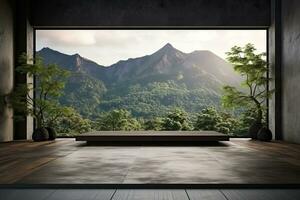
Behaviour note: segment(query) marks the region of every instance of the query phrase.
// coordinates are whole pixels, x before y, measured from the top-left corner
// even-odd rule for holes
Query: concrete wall
[[[17,5],[15,1],[9,0],[0,0],[0,97],[2,101],[4,95],[10,94],[13,90],[15,84],[24,83],[32,83],[33,80],[25,75],[18,74],[15,70],[17,63],[18,56],[25,51],[29,55],[33,56],[33,31],[32,27],[29,23],[28,17],[28,11],[26,8],[27,4],[26,0],[22,1],[18,1]],[[33,131],[33,121],[32,117],[28,117],[23,121],[14,121],[13,117],[14,113],[12,108],[6,104],[3,106],[0,105],[0,141],[10,141],[14,139],[30,139]]]
[[[13,89],[13,81],[14,83],[13,77],[14,71],[13,73],[14,65],[14,45],[13,38],[14,34],[13,13],[13,7],[9,2],[9,0],[0,0],[0,60],[0,99],[2,95],[9,94]],[[0,141],[9,141],[13,139],[13,120],[12,118],[13,114],[13,110],[6,105],[0,109]]]
[[[215,26],[262,26],[267,27],[270,23],[270,0],[50,0],[31,0],[32,10],[32,24],[36,27],[80,27],[124,26]]]
[[[293,142],[300,143],[300,20],[300,0],[282,0],[282,123],[283,139],[287,141]]]

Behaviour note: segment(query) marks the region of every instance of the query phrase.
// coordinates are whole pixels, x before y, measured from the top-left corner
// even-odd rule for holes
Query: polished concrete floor
[[[230,141],[207,145],[191,146],[90,146],[83,142],[77,142],[73,139],[59,139],[53,142],[13,142],[0,144],[0,184],[7,184],[15,183],[20,184],[93,184],[103,184],[107,183],[122,184],[171,184],[175,183],[186,184],[273,184],[300,183],[300,145],[277,142],[267,143],[242,139],[234,139]]]

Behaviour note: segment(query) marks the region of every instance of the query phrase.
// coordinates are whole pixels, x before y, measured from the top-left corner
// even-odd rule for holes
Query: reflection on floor
[[[233,139],[228,142],[223,142],[216,145],[190,146],[89,146],[82,142],[77,142],[73,139],[59,139],[53,142],[13,142],[0,144],[0,183],[5,184],[12,183],[29,184],[52,183],[91,183],[95,184],[112,183],[119,184],[132,183],[136,184],[151,183],[167,184],[171,183],[190,184],[222,184],[226,183],[249,184],[265,184],[300,183],[300,145],[277,142],[266,143],[241,139]]]

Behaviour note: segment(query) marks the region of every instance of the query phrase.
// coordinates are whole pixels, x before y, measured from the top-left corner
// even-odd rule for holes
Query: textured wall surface
[[[270,22],[270,0],[127,0],[50,0],[31,0],[32,10],[32,24],[37,27],[81,26],[268,26]]]
[[[0,0],[0,59],[0,99],[2,95],[8,94],[12,91],[13,87],[13,63],[14,65],[13,56],[13,44],[14,46],[13,39],[13,11],[11,6],[8,0]],[[7,106],[2,106],[0,109],[0,141],[9,141],[13,139],[13,121],[12,117],[13,113],[13,110]]]
[[[282,112],[283,138],[287,141],[300,143],[300,11],[299,13],[300,5],[300,0],[283,0],[282,3]]]

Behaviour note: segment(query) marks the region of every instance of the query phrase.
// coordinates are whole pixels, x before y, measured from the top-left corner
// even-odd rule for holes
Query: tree
[[[63,111],[58,119],[54,121],[55,126],[57,130],[57,132],[59,132],[61,136],[63,135],[67,136],[76,135],[79,133],[87,132],[91,130],[92,126],[91,124],[92,122],[88,119],[84,119],[74,108],[68,107],[62,107]]]
[[[51,127],[59,129],[59,125],[58,125],[61,120],[66,117],[69,117],[70,113],[70,107],[62,106],[56,101],[48,102],[52,105],[50,106],[49,106],[44,114],[44,118],[45,124],[49,127]]]
[[[222,112],[218,112],[215,108],[211,107],[209,107],[204,109],[198,114],[197,119],[194,126],[196,131],[197,130],[204,130],[217,131],[226,134],[234,133],[237,124],[237,120],[232,117],[229,113]]]
[[[216,109],[212,107],[208,107],[208,108],[203,109],[199,115],[197,116],[197,120],[194,126],[196,130],[216,130],[216,126],[222,121],[221,116],[217,113]]]
[[[235,87],[230,86],[226,86],[223,88],[224,92],[222,99],[222,103],[225,108],[238,108],[255,109],[256,116],[255,117],[256,122],[261,124],[263,120],[263,116],[265,108],[264,104],[265,104],[267,98],[269,98],[273,92],[273,90],[269,91],[266,86],[268,81],[271,79],[265,76],[268,70],[267,63],[265,59],[266,53],[255,53],[256,49],[252,44],[248,44],[243,47],[234,46],[229,53],[227,51],[227,58],[230,63],[234,66],[234,70],[238,72],[244,79],[241,86],[245,88],[244,90],[240,90]]]
[[[248,109],[247,109],[243,112],[242,112],[237,120],[237,122],[234,129],[233,134],[233,135],[237,136],[241,136],[246,137],[244,136],[249,136],[248,134],[249,128],[256,120],[256,113],[255,108],[250,108]]]
[[[162,124],[163,130],[169,130],[167,131],[176,130],[185,130],[183,131],[191,130],[192,128],[189,123],[188,115],[187,114],[184,110],[177,108],[170,112],[168,113],[166,117],[166,118],[163,119],[163,123]]]
[[[144,124],[145,131],[146,130],[151,130],[160,131],[162,128],[163,123],[163,119],[158,117],[151,119],[146,121]]]
[[[131,113],[128,111],[124,109],[118,109],[120,110],[115,109],[102,115],[97,121],[97,128],[98,130],[117,131],[124,130],[128,131],[135,130],[140,130],[141,128],[141,124],[134,118],[132,118]]]
[[[37,128],[44,127],[45,125],[45,115],[49,110],[53,110],[59,107],[54,101],[61,95],[65,84],[65,81],[69,74],[69,72],[60,68],[60,67],[54,64],[45,65],[39,57],[35,59],[28,59],[27,54],[22,54],[19,59],[20,64],[17,68],[17,71],[22,74],[26,74],[31,77],[35,76],[36,80],[36,85],[26,83],[17,85],[11,97],[11,102],[17,114],[22,117],[30,115],[36,119],[37,123]],[[31,97],[34,92],[35,94],[35,98]]]

